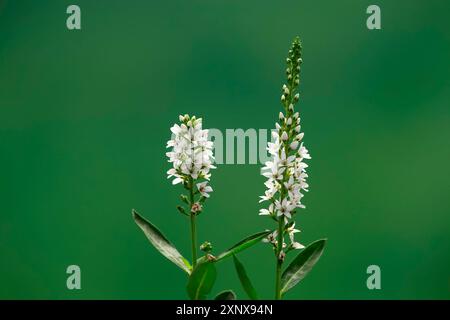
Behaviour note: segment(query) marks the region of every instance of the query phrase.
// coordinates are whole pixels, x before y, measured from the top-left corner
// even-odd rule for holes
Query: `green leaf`
[[[249,278],[243,265],[237,258],[234,254],[233,257],[235,268],[243,288],[247,294],[249,298],[253,300],[257,300],[258,299],[256,290],[254,288]]]
[[[307,275],[311,270],[317,262],[321,256],[325,246],[326,239],[321,239],[312,243],[302,250],[297,256],[289,265],[283,273],[281,280],[281,293],[283,294],[293,287]]]
[[[189,297],[193,300],[202,300],[206,298],[207,294],[209,294],[215,282],[216,278],[216,269],[213,263],[208,261],[203,263],[197,264],[189,278],[187,286],[187,290]]]
[[[250,236],[237,243],[237,244],[227,250],[216,257],[216,261],[218,261],[230,256],[236,254],[241,251],[246,249],[251,246],[259,242],[265,237],[271,233],[271,231],[263,231]]]
[[[141,216],[133,209],[132,212],[133,218],[137,224],[141,229],[150,242],[159,252],[176,265],[189,274],[191,273],[192,268],[188,260],[185,259],[163,234],[159,231],[157,227]]]
[[[235,293],[231,290],[225,290],[216,295],[217,296],[213,299],[216,300],[236,300],[236,297]]]

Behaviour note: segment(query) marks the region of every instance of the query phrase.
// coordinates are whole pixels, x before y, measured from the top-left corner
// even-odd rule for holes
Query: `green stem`
[[[195,214],[191,210],[190,215],[191,235],[192,255],[192,262],[193,268],[195,268],[197,263],[197,248],[196,231]],[[192,176],[189,180],[190,201],[190,204],[191,208],[194,203],[194,190],[193,192],[194,186],[194,182]]]
[[[284,218],[280,216],[278,223],[278,228],[276,258],[276,276],[275,295],[275,299],[280,301],[281,297],[281,272],[283,260],[280,256],[281,253],[283,248],[283,244]]]
[[[190,219],[191,225],[191,234],[192,252],[192,258],[193,262],[192,263],[194,268],[196,267],[197,259],[197,253],[196,234],[196,229],[195,218],[195,214],[191,213]]]
[[[277,258],[276,271],[276,285],[275,300],[281,300],[281,274],[282,262],[281,260]]]

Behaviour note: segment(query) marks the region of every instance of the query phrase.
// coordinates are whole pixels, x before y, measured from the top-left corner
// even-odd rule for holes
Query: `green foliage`
[[[241,251],[246,249],[261,241],[264,238],[271,232],[269,231],[264,231],[252,235],[242,240],[235,245],[230,248],[216,257],[216,261],[219,261],[232,255],[236,254]]]
[[[242,286],[244,290],[247,294],[249,298],[253,300],[257,300],[258,298],[257,293],[250,280],[243,265],[237,258],[234,254],[233,259],[235,267],[237,273]]]
[[[189,278],[187,286],[187,290],[189,297],[193,300],[204,300],[211,291],[215,282],[217,274],[216,269],[214,263],[206,261],[205,262],[197,264]]]
[[[321,256],[325,247],[326,239],[321,239],[312,243],[302,250],[292,262],[288,266],[283,273],[281,279],[281,293],[283,294],[293,287],[305,277],[311,270],[317,262]]]
[[[132,212],[133,218],[136,223],[141,229],[152,245],[164,256],[171,261],[176,265],[189,274],[191,273],[192,268],[188,260],[187,261],[161,232],[157,227],[141,216],[133,209]]]

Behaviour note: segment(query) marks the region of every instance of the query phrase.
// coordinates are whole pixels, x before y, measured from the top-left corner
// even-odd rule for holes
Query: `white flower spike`
[[[292,219],[299,209],[306,208],[302,202],[304,192],[308,191],[307,175],[306,170],[308,166],[304,161],[312,158],[303,143],[304,134],[301,130],[300,115],[295,109],[295,105],[298,101],[300,96],[298,90],[300,65],[301,61],[300,54],[301,49],[299,40],[297,38],[289,52],[287,73],[287,83],[282,88],[282,103],[284,110],[279,113],[279,122],[275,124],[276,129],[272,131],[273,140],[268,145],[267,149],[270,154],[271,158],[262,169],[262,175],[268,179],[265,183],[267,189],[259,202],[270,201],[270,206],[259,210],[259,215],[270,217],[278,222],[277,229],[269,236],[267,241],[273,246],[278,260],[283,260],[287,252],[291,249],[303,249],[304,245],[294,240],[294,234],[299,232]],[[286,234],[290,241],[289,246],[284,242]]]
[[[168,171],[168,178],[174,177],[173,184],[183,183],[187,183],[190,178],[195,179],[209,179],[211,169],[215,168],[212,164],[214,159],[212,150],[213,146],[212,142],[208,140],[208,130],[202,129],[202,118],[191,117],[187,114],[183,116],[181,114],[179,117],[181,124],[175,124],[171,127],[172,139],[167,142],[167,148],[172,148],[172,150],[166,153],[169,162],[173,164],[173,168]],[[206,190],[206,193],[211,192]]]
[[[202,119],[187,114],[179,116],[180,124],[174,124],[170,129],[172,133],[172,139],[167,142],[167,148],[171,149],[166,154],[169,162],[174,166],[167,171],[168,179],[173,178],[172,184],[183,184],[184,188],[188,191],[188,194],[181,194],[180,197],[183,202],[183,206],[177,206],[178,211],[190,217],[191,234],[192,266],[196,267],[197,260],[196,216],[202,213],[204,203],[214,189],[208,184],[211,175],[210,170],[215,168],[213,164],[214,159],[212,150],[214,144],[208,140],[208,130],[202,129]]]

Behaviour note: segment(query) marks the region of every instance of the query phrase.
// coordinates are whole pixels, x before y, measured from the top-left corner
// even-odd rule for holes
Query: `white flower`
[[[197,202],[193,204],[191,208],[191,212],[195,214],[202,211],[202,205],[199,203]]]
[[[275,246],[277,246],[278,241],[277,240],[278,233],[277,230],[276,230],[271,233],[265,238],[262,239],[262,242],[269,243],[270,243]],[[285,242],[284,244],[284,238],[283,241],[282,248],[285,248],[287,246]]]
[[[207,185],[208,182],[203,182],[199,183],[196,185],[198,190],[201,195],[207,198],[209,198],[210,195],[208,193],[212,192],[213,190],[211,186]]]
[[[306,247],[298,242],[293,242],[291,243],[293,248],[296,249],[302,249]]]
[[[174,177],[172,176],[178,177],[178,175],[176,171],[176,169],[172,168],[167,171],[168,177],[169,178]]]
[[[311,155],[310,157],[308,150],[303,145],[303,143],[302,143],[299,149],[298,153],[300,157],[300,158],[305,159],[311,159]]]
[[[295,169],[294,174],[298,179],[300,177],[301,173],[305,172],[308,166],[305,162],[301,161],[304,159],[300,158],[298,158],[295,160],[294,171]]]
[[[300,232],[300,230],[296,229],[295,228],[295,222],[290,226],[286,229],[286,230],[289,236],[291,242],[295,241],[294,240],[294,234]]]
[[[287,232],[291,242],[292,248],[296,249],[300,249],[304,248],[304,246],[298,242],[297,243],[294,239],[294,234],[300,232],[300,230],[296,229],[295,228],[295,223],[294,223],[286,229]]]
[[[281,164],[280,162],[275,160],[272,162],[269,161],[265,163],[265,167],[263,167],[264,172],[261,174],[267,178],[277,180],[282,180],[285,169]]]
[[[274,213],[274,206],[275,205],[271,204],[268,209],[260,209],[260,211],[259,215],[273,215]]]
[[[291,214],[292,210],[294,210],[296,206],[294,205],[289,201],[285,198],[280,202],[281,201],[277,200],[275,202],[275,206],[277,210],[277,216],[286,216],[287,218],[291,218]]]
[[[294,161],[295,160],[295,156],[292,156],[286,157],[286,152],[284,149],[281,151],[281,155],[278,161],[277,156],[275,159],[279,162],[281,166],[287,167],[291,165]]]
[[[260,203],[269,200],[271,200],[279,189],[279,183],[272,179],[270,179],[264,183],[268,189],[265,191],[265,195],[264,196],[260,196],[261,200],[259,201]]]
[[[283,131],[282,136],[281,134],[281,138],[283,141],[287,141],[289,137],[286,131]]]
[[[174,177],[173,184],[175,184],[187,181],[189,177],[196,179],[200,178],[209,179],[210,175],[209,170],[215,168],[212,164],[214,159],[212,151],[213,143],[208,140],[208,130],[202,130],[202,119],[187,115],[181,116],[180,114],[179,118],[182,123],[173,125],[170,129],[172,133],[172,139],[167,142],[167,147],[172,149],[166,153],[169,162],[174,166],[168,172],[168,178]]]
[[[268,145],[267,150],[271,155],[275,155],[278,154],[279,151],[281,146],[278,140],[273,143],[269,142]]]
[[[275,244],[277,243],[276,239],[278,234],[277,230],[274,231],[267,236],[267,237],[262,239],[262,242],[270,243]]]
[[[270,190],[266,190],[264,196],[260,196],[261,199],[260,199],[259,203],[269,200],[271,200],[273,198],[274,194],[274,192]]]
[[[178,177],[176,178],[172,181],[173,186],[174,185],[175,185],[179,183],[182,183],[184,180],[181,178]]]

